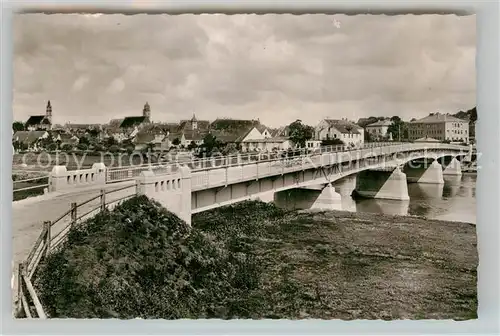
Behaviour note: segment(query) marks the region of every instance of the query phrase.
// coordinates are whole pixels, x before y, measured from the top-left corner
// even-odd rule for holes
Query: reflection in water
[[[460,176],[444,176],[445,184],[444,183],[443,195],[441,195],[445,198],[450,198],[455,197],[459,193],[462,182],[462,177]]]
[[[418,183],[408,183],[408,191],[410,198],[417,199],[428,199],[430,200],[439,199],[443,196],[444,184],[440,184]]]
[[[409,210],[410,200],[397,200],[375,199],[362,199],[357,202],[356,207],[356,211],[363,212],[375,213],[379,213],[393,215],[409,215]]]
[[[412,215],[425,216],[431,219],[436,219],[476,223],[476,201],[475,197],[476,183],[476,176],[464,174],[463,176],[444,176],[445,184],[428,184],[408,183],[408,190],[410,197],[410,201],[405,201],[370,199],[363,199],[355,200],[350,196],[356,185],[356,178],[351,176],[345,178],[334,183],[335,188],[342,198],[342,209],[348,211],[405,215]],[[318,190],[295,189],[274,194],[274,201],[278,206],[289,209],[309,209],[321,192]]]

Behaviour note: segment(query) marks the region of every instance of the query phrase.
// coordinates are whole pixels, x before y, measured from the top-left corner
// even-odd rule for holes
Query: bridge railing
[[[303,148],[299,149],[283,150],[272,152],[256,152],[235,154],[235,155],[198,158],[186,161],[182,161],[150,163],[136,166],[116,167],[108,168],[106,182],[109,183],[131,180],[136,178],[145,170],[159,171],[170,166],[173,171],[178,168],[179,164],[185,164],[193,171],[207,170],[217,168],[253,164],[259,162],[263,162],[297,158],[306,155],[312,155],[326,153],[352,151],[363,149],[385,147],[401,143],[395,142],[378,142],[376,143],[366,143],[361,146],[353,147],[342,145],[337,145],[323,146],[319,148]]]
[[[87,219],[106,209],[116,205],[126,199],[133,197],[137,192],[109,200],[107,196],[132,188],[137,188],[136,184],[127,186],[108,191],[101,189],[100,194],[78,204],[73,202],[69,209],[53,221],[45,221],[41,232],[38,238],[35,242],[24,262],[18,264],[17,281],[17,308],[16,314],[18,317],[37,318],[43,319],[48,318],[46,314],[34,287],[32,280],[38,269],[42,260],[55,250],[61,247],[66,240],[70,229],[79,225]],[[94,201],[98,201],[98,204],[90,204]]]
[[[296,155],[277,160],[270,159],[264,157],[250,165],[222,165],[209,169],[198,169],[192,171],[192,186],[193,190],[197,190],[235,183],[239,181],[246,181],[254,179],[259,179],[275,175],[281,175],[295,171],[305,170],[322,166],[349,162],[359,160],[365,158],[376,157],[403,152],[410,152],[430,150],[434,151],[446,149],[457,150],[465,150],[464,146],[457,145],[447,146],[442,146],[442,144],[427,144],[399,143],[397,144],[391,143],[387,145],[374,147],[365,146],[342,151],[342,150],[327,148],[312,154],[306,154],[303,152]],[[390,160],[393,165],[395,160]]]

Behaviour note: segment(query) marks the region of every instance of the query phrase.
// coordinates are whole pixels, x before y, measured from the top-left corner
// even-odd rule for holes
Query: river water
[[[334,183],[335,189],[342,197],[342,210],[358,212],[424,216],[432,219],[467,222],[476,224],[476,174],[464,174],[460,176],[445,176],[445,185],[412,183],[408,184],[409,201],[369,199],[354,199],[350,196],[356,185],[356,177],[347,177]],[[308,209],[320,194],[319,190],[295,189],[277,193],[273,195],[268,195],[262,200],[272,201],[280,207],[290,209]]]

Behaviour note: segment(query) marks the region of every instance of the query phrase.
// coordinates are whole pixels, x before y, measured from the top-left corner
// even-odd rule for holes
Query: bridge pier
[[[461,164],[459,160],[455,157],[454,157],[449,164],[445,167],[443,171],[443,175],[462,175],[461,166]]]
[[[425,183],[444,184],[443,169],[440,163],[435,159],[428,167],[424,167],[423,173],[419,174],[422,170],[417,169],[417,174],[411,174],[411,176],[408,176],[408,182]],[[410,172],[412,169],[410,167]]]
[[[358,195],[365,198],[387,199],[398,200],[409,200],[408,188],[406,178],[406,174],[401,171],[399,167],[397,167],[393,170],[368,170],[360,172],[357,177],[356,186],[353,195]]]
[[[335,191],[335,188],[329,183],[322,191],[315,201],[311,206],[311,209],[324,210],[342,210],[342,202],[341,195]]]

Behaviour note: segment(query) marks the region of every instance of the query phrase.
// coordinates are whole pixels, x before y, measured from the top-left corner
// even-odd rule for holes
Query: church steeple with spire
[[[198,127],[197,120],[195,115],[193,112],[193,116],[191,120],[191,126],[193,130],[197,129]]]
[[[144,121],[150,123],[151,121],[151,115],[150,106],[148,102],[146,102],[143,109],[143,115],[147,120]]]
[[[50,100],[48,100],[46,108],[46,117],[50,122],[51,124],[52,122],[52,108]]]

